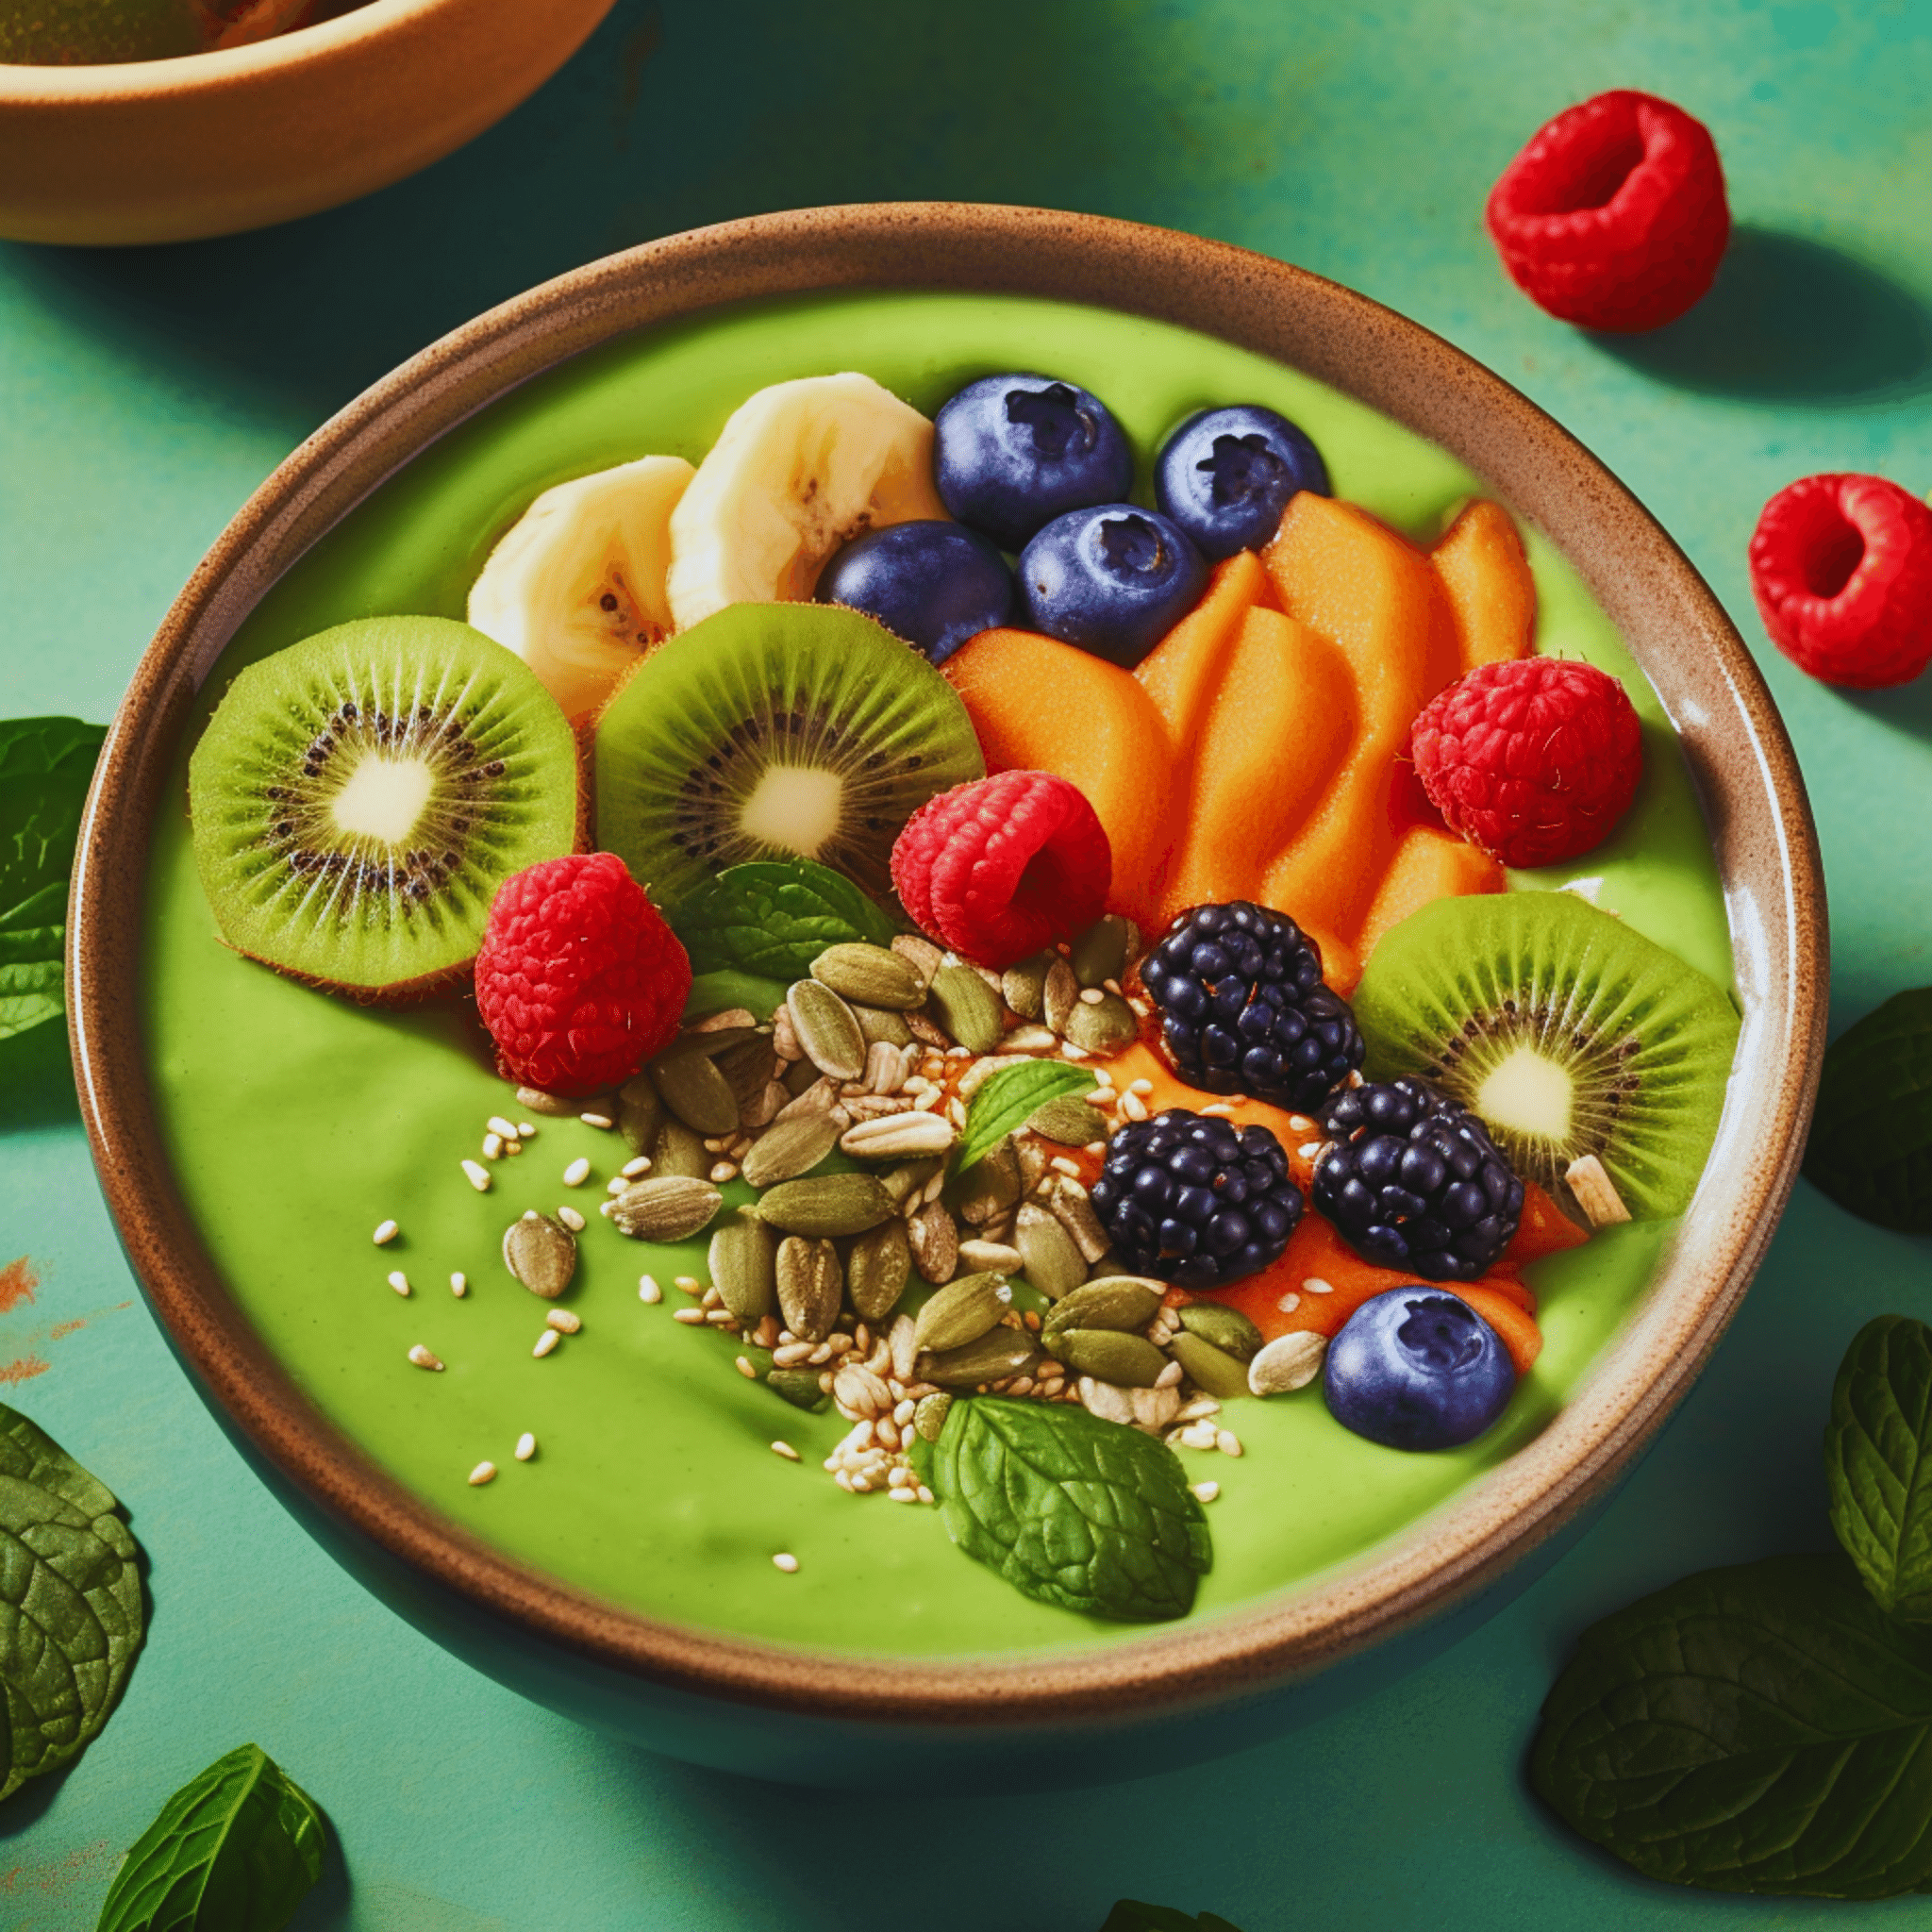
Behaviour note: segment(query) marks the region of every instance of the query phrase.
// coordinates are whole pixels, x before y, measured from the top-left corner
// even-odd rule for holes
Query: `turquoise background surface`
[[[125,254],[0,246],[0,713],[109,714],[147,638],[207,544],[279,457],[371,378],[486,306],[593,256],[699,223],[787,205],[927,195],[1050,204],[1160,223],[1254,246],[1353,284],[1438,330],[1514,381],[1607,458],[1691,554],[1757,650],[1796,741],[1820,819],[1835,925],[1834,1026],[1932,974],[1932,684],[1860,698],[1813,686],[1769,650],[1750,605],[1743,549],[1761,501],[1798,475],[1852,468],[1932,486],[1931,8],[1923,1],[1709,7],[1187,4],[698,6],[624,3],[576,58],[515,116],[444,163],[360,205],[254,237]],[[140,1302],[105,1215],[72,1106],[40,1103],[0,1135],[0,1262],[30,1255],[40,1286],[0,1318],[0,1387],[119,1492],[151,1559],[152,1635],[119,1714],[73,1772],[28,1787],[0,1810],[0,1928],[50,1932],[90,1927],[119,1857],[175,1784],[244,1738],[273,1752],[327,1808],[340,1845],[297,1932],[544,1932],[601,1928],[1091,1932],[1121,1892],[1220,1911],[1246,1929],[1921,1924],[1924,1901],[1860,1908],[1683,1894],[1636,1879],[1562,1833],[1528,1797],[1520,1772],[1541,1694],[1584,1624],[1685,1570],[1824,1541],[1818,1446],[1834,1364],[1857,1325],[1884,1309],[1931,1316],[1926,1244],[1853,1222],[1802,1184],[1748,1304],[1692,1397],[1592,1533],[1508,1610],[1429,1667],[1341,1715],[1220,1764],[1055,1799],[850,1799],[697,1773],[575,1729],[447,1659],[336,1571],[259,1487],[208,1417]],[[1709,123],[1724,158],[1739,231],[1713,296],[1682,324],[1635,342],[1591,340],[1541,315],[1506,283],[1479,225],[1486,188],[1528,133],[1569,101],[1622,84],[1663,92]]]

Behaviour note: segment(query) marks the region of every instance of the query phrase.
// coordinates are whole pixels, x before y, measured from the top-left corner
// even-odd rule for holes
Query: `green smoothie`
[[[776,1642],[853,1652],[942,1655],[1091,1644],[1142,1633],[1034,1603],[953,1548],[934,1510],[843,1493],[818,1466],[849,1425],[793,1408],[735,1370],[738,1341],[673,1321],[676,1275],[703,1275],[704,1240],[664,1250],[627,1241],[594,1211],[628,1151],[615,1134],[552,1120],[481,1195],[463,1177],[493,1114],[518,1114],[467,1003],[385,1013],[291,983],[224,947],[195,876],[184,771],[155,837],[146,936],[148,1049],[161,1121],[185,1194],[233,1294],[298,1386],[367,1457],[479,1539],[588,1592],[656,1618]],[[1103,396],[1146,459],[1179,418],[1209,404],[1263,402],[1303,425],[1325,456],[1335,491],[1419,539],[1432,538],[1477,481],[1446,454],[1350,399],[1261,358],[1176,327],[1071,305],[934,293],[838,295],[738,308],[622,340],[524,386],[452,433],[355,510],[272,591],[227,650],[203,698],[203,719],[240,666],[338,622],[388,611],[462,616],[468,587],[497,538],[549,484],[652,452],[701,459],[733,408],[762,384],[847,369],[864,371],[929,414],[969,378],[1015,368],[1065,375]],[[1334,1423],[1316,1391],[1229,1406],[1244,1457],[1179,1450],[1192,1481],[1214,1478],[1213,1562],[1193,1615],[1207,1618],[1322,1575],[1411,1524],[1542,1428],[1641,1298],[1673,1226],[1649,1223],[1611,1231],[1533,1269],[1546,1349],[1493,1431],[1458,1452],[1413,1456],[1374,1446]],[[1719,878],[1689,774],[1660,707],[1603,613],[1551,546],[1526,532],[1540,595],[1539,649],[1594,661],[1623,679],[1646,724],[1647,766],[1636,804],[1615,835],[1571,873],[1521,875],[1528,887],[1585,880],[1590,896],[1726,986],[1733,975]],[[583,1329],[538,1359],[546,1308],[505,1272],[498,1244],[510,1219],[569,1202],[589,1219],[569,1303]],[[407,1359],[419,1343],[447,1365],[431,1374]],[[580,1156],[592,1173],[574,1191],[561,1174]],[[643,1274],[663,1285],[661,1305],[640,1300]],[[501,1473],[483,1488],[466,1478],[486,1458]],[[378,1247],[371,1232],[391,1218],[401,1234]],[[526,1463],[512,1455],[525,1431],[539,1445]]]

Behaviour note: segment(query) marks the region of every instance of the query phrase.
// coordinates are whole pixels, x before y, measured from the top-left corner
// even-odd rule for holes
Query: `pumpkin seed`
[[[961,1276],[937,1291],[916,1314],[914,1344],[920,1350],[936,1354],[956,1349],[978,1339],[1001,1322],[1010,1304],[1011,1289],[1003,1278],[988,1272]]]
[[[776,1121],[754,1141],[740,1164],[741,1176],[751,1186],[762,1190],[805,1174],[825,1158],[839,1141],[839,1124],[826,1113],[806,1113]]]
[[[1074,940],[1070,950],[1068,963],[1082,988],[1099,988],[1110,979],[1118,985],[1124,974],[1131,949],[1138,937],[1137,929],[1124,916],[1108,913]]]
[[[1251,1362],[1263,1345],[1264,1338],[1257,1325],[1237,1308],[1215,1303],[1190,1304],[1179,1310],[1181,1327],[1244,1364]]]
[[[1069,1011],[1061,1031],[1069,1041],[1090,1052],[1109,1052],[1132,1042],[1139,1035],[1139,1018],[1123,996],[1106,992],[1098,1003],[1076,1002]]]
[[[982,1225],[1007,1211],[1020,1200],[1023,1191],[1020,1158],[1009,1137],[976,1162],[961,1180],[957,1204],[959,1218],[974,1226]]]
[[[691,1047],[675,1046],[648,1062],[647,1070],[667,1109],[698,1135],[715,1137],[737,1132],[740,1116],[739,1102],[727,1079],[708,1054]]]
[[[925,995],[925,979],[909,960],[888,949],[860,942],[846,942],[830,945],[810,963],[810,976],[847,1001],[878,1008],[906,1011],[923,1005]]]
[[[952,1039],[976,1056],[991,1053],[998,1043],[1002,1033],[1002,1005],[1000,997],[970,966],[942,966],[934,975],[925,998],[932,1014]]]
[[[946,1388],[971,1388],[1019,1374],[1039,1360],[1039,1352],[1031,1338],[1024,1332],[998,1325],[973,1341],[943,1353],[919,1356],[915,1371],[917,1378]]]
[[[950,1392],[941,1391],[920,1398],[914,1410],[913,1425],[919,1437],[929,1442],[936,1442],[943,1429],[946,1418],[956,1399]]]
[[[820,1342],[832,1334],[843,1295],[843,1278],[836,1250],[829,1240],[812,1240],[792,1234],[778,1244],[775,1258],[775,1291],[785,1325],[800,1341]]]
[[[1038,1021],[1042,1013],[1042,989],[1045,978],[1058,956],[1051,951],[1045,951],[1007,970],[1002,978],[1003,996],[1008,1007],[1024,1020]]]
[[[936,1201],[924,1206],[907,1224],[911,1257],[922,1278],[932,1285],[950,1281],[956,1271],[959,1245],[956,1222],[943,1204]]]
[[[1076,1373],[1122,1388],[1151,1388],[1168,1365],[1166,1354],[1141,1336],[1116,1330],[1064,1328],[1042,1340],[1048,1351]]]
[[[502,1253],[507,1269],[525,1289],[546,1300],[559,1297],[573,1278],[577,1257],[577,1244],[572,1232],[556,1220],[530,1210],[508,1226],[502,1240]]]
[[[1069,1015],[1079,1004],[1080,985],[1071,967],[1063,958],[1055,957],[1042,984],[1041,1013],[1045,1023],[1056,1034],[1065,1035]]]
[[[902,1160],[908,1158],[942,1155],[953,1146],[958,1135],[951,1122],[931,1112],[916,1110],[885,1115],[857,1123],[839,1139],[841,1150],[856,1158]]]
[[[766,1380],[773,1391],[798,1407],[809,1411],[822,1410],[830,1404],[830,1395],[821,1385],[819,1371],[807,1368],[773,1369]]]
[[[1195,1385],[1206,1392],[1224,1401],[1249,1393],[1249,1364],[1206,1340],[1202,1336],[1184,1328],[1169,1342],[1169,1351]]]
[[[808,1091],[824,1077],[817,1067],[807,1058],[800,1058],[784,1062],[785,1070],[780,1078],[789,1094],[795,1097]]]
[[[911,1267],[909,1236],[905,1223],[896,1215],[856,1239],[846,1260],[847,1294],[854,1310],[864,1322],[881,1324],[897,1306],[908,1280]]]
[[[661,1175],[656,1173],[633,1183],[611,1203],[610,1219],[625,1236],[655,1242],[671,1243],[690,1238],[709,1224],[724,1202],[721,1191],[704,1179],[683,1175]]]
[[[1153,1320],[1164,1298],[1164,1284],[1143,1277],[1116,1275],[1091,1281],[1070,1291],[1048,1311],[1041,1325],[1043,1335],[1073,1327],[1138,1332]]]
[[[1030,1202],[1021,1207],[1016,1217],[1011,1244],[1022,1254],[1026,1280],[1041,1293],[1056,1302],[1087,1280],[1088,1267],[1072,1237],[1051,1212]]]
[[[653,1163],[653,1176],[706,1179],[715,1158],[704,1148],[702,1137],[679,1121],[667,1117],[661,1121],[648,1151]]]
[[[708,1273],[727,1309],[742,1327],[753,1328],[775,1307],[775,1275],[776,1238],[759,1220],[740,1210],[725,1217],[712,1233],[708,1255]]]
[[[861,1005],[854,1005],[852,1009],[860,1028],[861,1034],[869,1045],[881,1042],[901,1047],[910,1044],[913,1037],[903,1012]]]
[[[857,1080],[863,1071],[867,1043],[851,1008],[834,991],[815,979],[796,981],[787,991],[786,1007],[794,1033],[808,1059],[823,1073],[842,1080]]]
[[[641,1073],[619,1089],[616,1105],[615,1124],[634,1154],[650,1154],[656,1135],[666,1117],[663,1103],[648,1075]]]
[[[1082,1147],[1108,1137],[1107,1123],[1099,1111],[1076,1096],[1063,1095],[1045,1102],[1025,1123],[1026,1129],[1062,1145]]]
[[[1263,1396],[1292,1391],[1307,1385],[1323,1371],[1328,1347],[1326,1337],[1299,1331],[1282,1335],[1265,1345],[1248,1364],[1248,1387],[1255,1395]]]
[[[892,1168],[881,1179],[895,1206],[902,1206],[915,1191],[922,1190],[941,1170],[944,1163],[938,1158],[908,1162]]]
[[[761,1193],[755,1209],[763,1220],[788,1233],[819,1239],[861,1234],[895,1213],[894,1204],[875,1175],[849,1173],[805,1177],[784,1182]]]

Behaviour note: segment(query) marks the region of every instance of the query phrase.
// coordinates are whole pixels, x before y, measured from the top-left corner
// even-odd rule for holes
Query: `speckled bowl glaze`
[[[1824,1038],[1827,936],[1816,842],[1793,755],[1763,683],[1716,600],[1663,531],[1597,460],[1511,388],[1438,338],[1357,294],[1266,258],[1162,230],[1058,212],[969,206],[886,204],[772,215],[679,236],[591,265],[492,311],[398,369],[317,433],[275,472],[208,553],[143,658],[105,749],[84,828],[73,898],[72,1012],[83,1102],[101,1178],[137,1274],[211,1406],[269,1483],[348,1567],[433,1637],[528,1696],[665,1751],[763,1775],[857,1785],[940,1773],[950,1784],[1101,1781],[1234,1748],[1386,1680],[1467,1628],[1552,1559],[1682,1398],[1739,1304],[1796,1175]],[[149,831],[196,691],[237,625],[288,564],[369,491],[459,420],[525,379],[620,333],[742,300],[825,289],[961,288],[1074,300],[1178,323],[1274,358],[1338,387],[1450,450],[1566,552],[1618,625],[1677,726],[1705,806],[1726,894],[1744,1023],[1725,1115],[1700,1191],[1640,1308],[1544,1433],[1419,1525],[1316,1585],[1094,1649],[1013,1658],[878,1661],[791,1652],[655,1622],[590,1599],[478,1543],[375,1469],[308,1404],[236,1308],[177,1193],[144,1077],[137,985]]]
[[[614,0],[371,0],[352,12],[252,45],[163,60],[58,67],[0,64],[0,237],[31,242],[123,244],[192,240],[266,225],[338,205],[412,174],[480,133],[531,93],[576,50]]]

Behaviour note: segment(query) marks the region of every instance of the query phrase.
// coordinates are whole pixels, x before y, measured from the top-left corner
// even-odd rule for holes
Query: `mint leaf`
[[[669,919],[690,955],[694,974],[731,970],[789,982],[804,976],[818,955],[831,944],[861,941],[887,946],[899,928],[866,894],[841,874],[809,861],[752,861],[719,872],[681,900]]]
[[[1042,1059],[1001,1069],[991,1076],[972,1094],[955,1171],[964,1173],[1020,1127],[1046,1102],[1058,1097],[1085,1092],[1096,1085],[1091,1072],[1057,1060]]]
[[[103,1907],[95,1932],[280,1932],[321,1874],[326,1834],[317,1806],[259,1747],[250,1742],[218,1759],[176,1791],[128,1853]]]
[[[64,975],[61,953],[64,927],[37,928],[25,935],[0,934],[0,1041],[64,1013]],[[34,947],[46,949],[32,957],[9,958],[9,941],[23,940]]]
[[[1827,1048],[1803,1172],[1813,1184],[1845,1209],[1880,1225],[1907,1232],[1932,1232],[1932,987],[1899,992],[1852,1026]]]
[[[1099,1932],[1240,1932],[1228,1922],[1212,1913],[1204,1913],[1195,1917],[1170,1907],[1162,1907],[1129,1900],[1118,1901]]]
[[[1073,1407],[982,1397],[954,1403],[935,1449],[932,1483],[946,1528],[956,1544],[1032,1598],[1112,1621],[1153,1622],[1184,1616],[1192,1606],[1198,1577],[1211,1567],[1211,1545],[1205,1515],[1174,1452],[1155,1438]]]
[[[1932,1327],[1902,1316],[1884,1316],[1870,1322],[1854,1340],[1838,1373],[1824,1450],[1832,1524],[1876,1602],[1891,1615],[1916,1622],[1932,1621]]]
[[[1547,1698],[1529,1766],[1533,1789],[1575,1830],[1649,1877],[1717,1890],[1869,1899],[1932,1888],[1932,1633],[1889,1620],[1861,1587],[1852,1564],[1836,1555],[1782,1557],[1685,1577],[1592,1626]]]
[[[9,1795],[24,1781],[70,1761],[102,1729],[120,1695],[144,1631],[137,1545],[118,1514],[115,1497],[26,1417],[0,1403],[0,1799]]]

